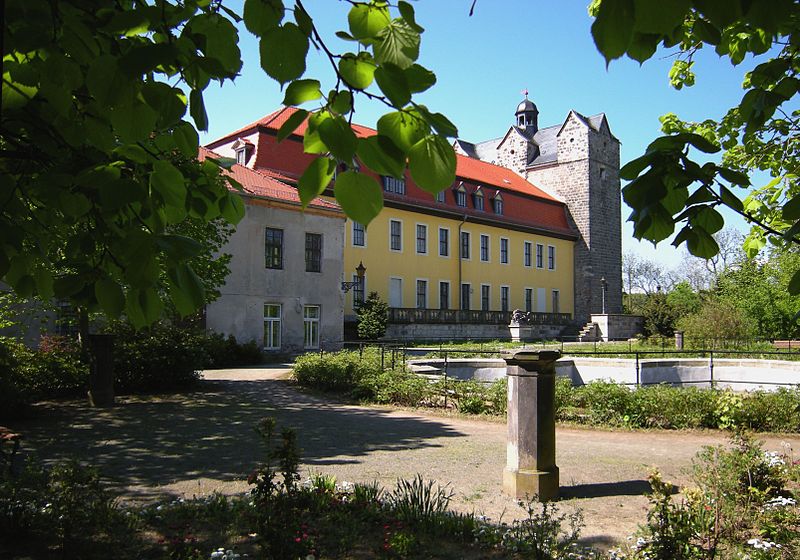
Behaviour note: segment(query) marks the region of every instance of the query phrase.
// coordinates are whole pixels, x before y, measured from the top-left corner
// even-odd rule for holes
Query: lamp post
[[[601,287],[602,303],[602,314],[606,314],[606,308],[605,304],[606,294],[608,286],[608,283],[605,277],[601,277],[600,283]]]
[[[366,268],[363,264],[361,261],[356,268],[356,272],[357,280],[350,282],[341,282],[341,289],[346,293],[350,291],[351,289],[359,286],[362,284],[365,274]]]

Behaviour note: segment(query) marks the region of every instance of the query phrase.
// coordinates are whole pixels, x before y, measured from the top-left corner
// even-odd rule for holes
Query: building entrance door
[[[402,308],[402,279],[398,278],[390,278],[389,287],[389,306],[393,308]]]

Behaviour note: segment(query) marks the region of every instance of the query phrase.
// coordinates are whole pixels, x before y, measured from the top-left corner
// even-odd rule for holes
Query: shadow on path
[[[388,411],[343,405],[300,393],[287,380],[259,381],[203,381],[198,390],[186,394],[122,397],[119,405],[111,409],[92,409],[82,401],[37,404],[39,416],[32,420],[17,423],[12,427],[24,434],[23,449],[48,462],[68,457],[76,457],[97,466],[108,480],[127,485],[162,485],[201,477],[224,480],[245,478],[262,457],[262,447],[254,428],[264,416],[275,416],[279,426],[296,429],[302,464],[311,465],[330,465],[360,462],[360,458],[374,451],[398,451],[443,445],[438,438],[465,437],[463,433],[436,420],[392,414]]]
[[[621,496],[639,496],[647,494],[651,491],[651,485],[645,480],[627,480],[623,481],[602,483],[584,484],[569,486],[562,486],[559,491],[561,499],[582,498],[591,498]],[[677,494],[680,489],[673,484],[670,493]]]

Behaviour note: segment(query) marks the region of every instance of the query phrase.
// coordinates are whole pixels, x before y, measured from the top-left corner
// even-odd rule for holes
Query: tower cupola
[[[516,121],[516,126],[523,129],[527,132],[534,133],[538,130],[538,110],[535,104],[528,99],[528,91],[524,90],[525,99],[518,105],[515,113]]]

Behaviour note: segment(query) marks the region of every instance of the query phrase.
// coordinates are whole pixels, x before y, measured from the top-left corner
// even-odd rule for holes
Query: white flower
[[[774,509],[788,506],[792,506],[796,505],[796,501],[792,497],[787,497],[779,496],[768,501],[764,504],[765,509]]]
[[[785,465],[785,462],[781,454],[777,452],[773,452],[766,451],[764,454],[764,462],[771,468]]]

